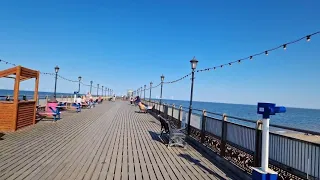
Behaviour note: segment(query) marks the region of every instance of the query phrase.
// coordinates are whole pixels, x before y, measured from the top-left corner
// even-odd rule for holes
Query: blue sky
[[[164,74],[167,80],[174,80],[190,72],[189,60],[194,56],[199,60],[198,68],[201,69],[236,60],[308,34],[320,30],[320,1],[312,0],[307,2],[286,0],[280,1],[272,0],[267,2],[247,1],[195,1],[188,0],[164,1],[83,1],[79,0],[67,1],[31,1],[27,2],[13,0],[2,2],[0,8],[0,59],[15,63],[45,72],[52,72],[56,64],[61,68],[59,75],[75,80],[81,74],[85,83],[93,82],[112,88],[119,94],[125,93],[127,89],[136,89],[152,81],[156,84],[160,82],[160,75]],[[259,101],[274,102],[283,106],[320,108],[319,83],[320,35],[312,37],[310,42],[303,41],[288,47],[286,51],[280,50],[271,53],[267,56],[261,56],[252,60],[214,71],[200,73],[196,74],[194,100],[246,104],[255,104]],[[175,84],[164,85],[163,97],[189,100],[190,88],[190,80],[186,79]],[[40,91],[54,91],[54,77],[42,75],[40,81]],[[77,84],[59,80],[57,88],[59,92],[72,92],[77,89]],[[0,88],[12,88],[12,81],[0,79]],[[33,87],[33,81],[22,83],[22,88],[29,90]],[[154,97],[159,95],[160,88],[152,90]],[[10,68],[7,64],[0,63],[0,69]],[[84,93],[89,88],[82,88]]]

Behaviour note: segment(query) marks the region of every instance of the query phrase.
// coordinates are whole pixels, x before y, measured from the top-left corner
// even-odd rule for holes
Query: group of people
[[[75,103],[81,107],[83,104],[87,105],[88,108],[93,108],[98,101],[102,102],[102,98],[100,97],[94,101],[93,98],[93,96],[88,92],[86,96],[82,96],[81,98],[80,94],[76,99],[76,102]]]

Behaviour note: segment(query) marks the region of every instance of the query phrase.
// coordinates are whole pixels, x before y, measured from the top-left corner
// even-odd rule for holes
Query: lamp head
[[[165,77],[164,76],[163,74],[161,77],[161,81],[163,82]]]
[[[55,67],[55,71],[57,74],[60,68],[57,66]]]
[[[192,70],[195,70],[197,66],[198,60],[194,59],[196,58],[194,56],[192,60],[190,60]]]

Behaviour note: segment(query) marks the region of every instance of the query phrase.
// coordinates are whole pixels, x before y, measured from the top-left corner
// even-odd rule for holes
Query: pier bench
[[[168,137],[168,147],[177,146],[184,147],[185,149],[186,145],[186,141],[185,143],[186,135],[183,131],[185,130],[183,129],[177,129],[174,124],[170,120],[165,118],[160,115],[158,115],[161,125],[161,130],[160,135],[161,139],[164,135],[167,135]]]
[[[55,119],[53,120],[56,121],[60,119],[60,115],[61,113],[58,107],[55,111],[52,107],[49,107],[50,111],[51,112],[38,112],[36,113],[40,116],[49,117],[47,116],[51,116]]]

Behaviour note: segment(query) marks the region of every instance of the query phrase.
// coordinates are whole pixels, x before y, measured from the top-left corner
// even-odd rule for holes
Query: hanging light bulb
[[[307,36],[306,37],[308,42],[311,40],[311,36],[309,35]]]
[[[265,54],[268,55],[268,51],[265,51]]]
[[[286,50],[286,46],[288,45],[284,44],[283,47],[284,50]]]

